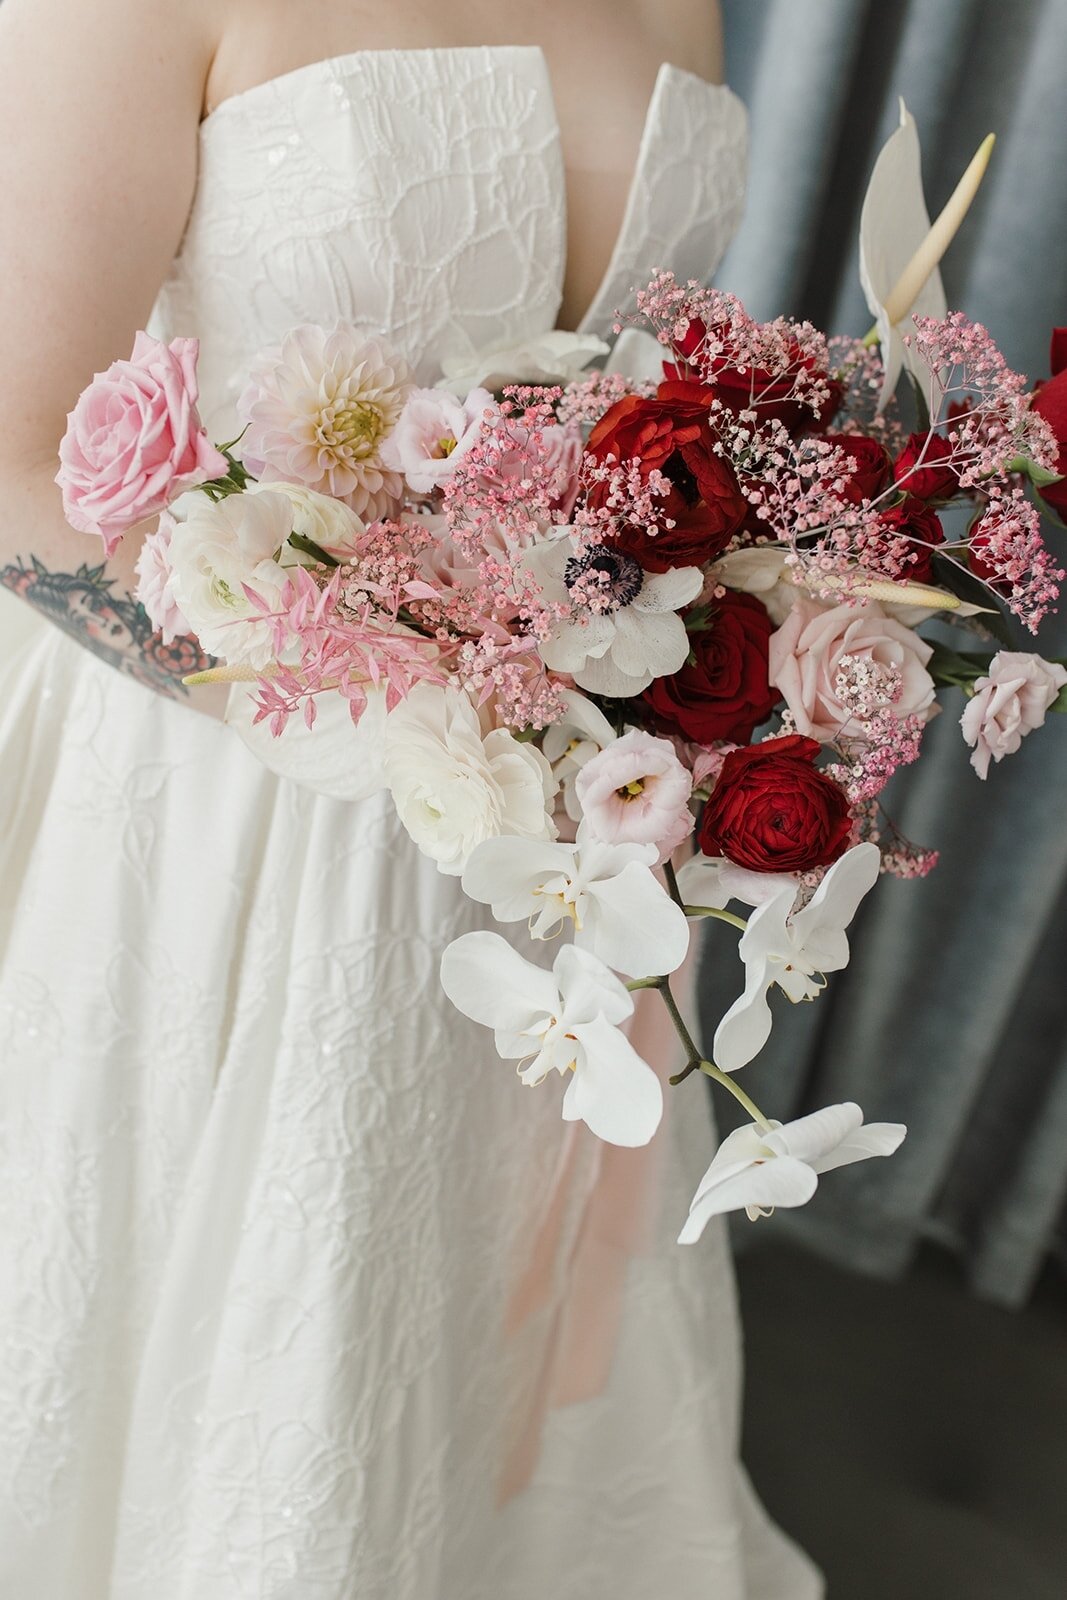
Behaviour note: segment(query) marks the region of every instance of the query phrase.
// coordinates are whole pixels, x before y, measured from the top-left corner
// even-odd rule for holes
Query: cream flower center
[[[363,459],[373,454],[386,427],[386,420],[380,407],[372,401],[340,399],[321,411],[317,431],[320,444],[330,450]]]

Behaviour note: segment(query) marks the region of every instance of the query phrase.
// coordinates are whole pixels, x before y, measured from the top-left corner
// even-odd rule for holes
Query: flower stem
[[[674,867],[672,861],[668,858],[663,864],[663,872],[667,887],[671,897],[677,905],[684,910],[684,903],[680,892]]]
[[[770,1131],[770,1123],[755,1103],[735,1082],[731,1076],[707,1060],[702,1060],[697,1063],[700,1071],[725,1087],[750,1115],[759,1127],[766,1131]]]
[[[703,906],[685,905],[683,909],[687,917],[710,917],[727,923],[743,931],[747,930],[747,921],[741,917],[722,909]]]

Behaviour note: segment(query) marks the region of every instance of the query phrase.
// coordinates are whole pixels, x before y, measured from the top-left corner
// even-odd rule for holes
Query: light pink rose
[[[689,807],[692,777],[678,758],[670,742],[639,730],[632,730],[610,744],[582,766],[575,779],[575,789],[585,823],[595,837],[609,843],[653,843],[657,845],[664,861],[692,831],[694,820]]]
[[[172,586],[173,575],[169,557],[171,534],[177,522],[169,510],[160,514],[158,527],[146,536],[136,563],[137,585],[135,596],[143,606],[154,628],[161,633],[163,644],[169,645],[178,637],[191,635],[193,631],[174,597]]]
[[[138,522],[159,512],[182,492],[229,471],[226,459],[211,445],[198,415],[197,339],[178,338],[168,345],[139,331],[129,360],[115,362],[85,389],[72,412],[59,450],[61,465],[56,480],[62,491],[65,516],[73,528],[102,537],[107,557],[111,555],[124,532]]]
[[[981,779],[987,778],[991,758],[999,763],[1004,757],[1017,751],[1024,736],[1044,723],[1047,712],[1067,682],[1067,672],[1060,664],[1047,662],[1036,654],[1000,651],[991,661],[988,675],[975,680],[973,697],[967,705],[960,720],[965,741],[973,747],[971,763]]]
[[[550,484],[549,504],[567,519],[574,506],[580,487],[580,470],[584,457],[584,445],[580,429],[575,425],[548,424],[540,430],[541,439],[538,454],[538,474],[544,473]],[[498,475],[507,482],[530,476],[530,464],[519,451],[513,451],[502,456],[498,466]]]
[[[463,401],[445,391],[422,388],[409,393],[395,428],[382,444],[381,458],[384,465],[402,474],[411,490],[419,494],[428,494],[448,480],[480,435],[485,411],[495,409],[492,395],[483,388],[474,388]]]
[[[859,732],[849,707],[841,701],[836,681],[846,657],[899,676],[899,693],[892,707],[898,717],[933,713],[935,685],[926,668],[933,648],[908,627],[887,615],[879,604],[826,606],[803,596],[795,601],[785,623],[771,636],[769,648],[769,679],[781,692],[795,720],[797,732],[824,742]]]

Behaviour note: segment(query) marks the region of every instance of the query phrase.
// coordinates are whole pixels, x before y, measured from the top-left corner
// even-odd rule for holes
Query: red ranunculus
[[[664,372],[701,378],[713,386],[716,397],[732,410],[755,409],[760,424],[772,419],[780,420],[791,433],[800,433],[830,421],[840,406],[844,391],[842,385],[824,372],[816,374],[826,379],[831,394],[818,419],[811,407],[792,397],[794,378],[790,375],[775,378],[762,369],[730,368],[721,360],[708,363],[699,353],[707,333],[706,324],[695,318],[689,324],[686,334],[672,347],[679,359],[675,367],[665,364]],[[793,347],[793,359],[814,372],[814,368],[800,356],[799,347]]]
[[[702,745],[718,740],[746,743],[782,698],[768,680],[768,647],[773,625],[764,605],[749,595],[730,591],[713,602],[708,626],[690,636],[691,660],[676,673],[656,679],[643,696],[662,729]]]
[[[957,474],[953,468],[944,464],[953,451],[952,442],[940,434],[920,432],[911,434],[896,459],[893,470],[894,478],[908,496],[924,500],[944,500],[956,493],[959,487]],[[921,455],[923,465],[915,467]]]
[[[903,560],[903,570],[900,575],[901,580],[927,584],[933,582],[932,558],[934,549],[944,542],[944,531],[938,515],[925,501],[907,496],[902,502],[881,512],[879,520],[886,530],[887,542],[903,538],[909,541],[906,552],[895,551],[897,558]],[[877,568],[879,551],[877,545],[871,543],[863,553]]]
[[[1053,329],[1050,354],[1051,379],[1037,386],[1032,401],[1032,409],[1044,418],[1055,435],[1059,448],[1056,470],[1061,476],[1061,481],[1040,490],[1042,497],[1061,519],[1067,522],[1067,326]]]
[[[724,857],[750,870],[772,872],[801,872],[836,861],[847,849],[852,827],[848,800],[841,788],[813,765],[821,747],[818,742],[795,734],[727,753],[718,781],[706,807],[700,831],[700,847],[706,855]]]
[[[828,433],[820,436],[821,440],[846,454],[851,460],[853,469],[851,477],[845,480],[841,498],[852,504],[857,504],[865,498],[871,500],[885,487],[890,478],[892,464],[885,448],[876,440],[865,435]]]
[[[610,408],[591,433],[586,450],[600,463],[610,456],[623,463],[640,456],[642,477],[647,477],[654,469],[662,472],[673,484],[670,493],[656,504],[664,516],[677,524],[650,536],[640,529],[628,529],[617,538],[618,546],[639,561],[644,570],[663,572],[674,566],[703,565],[723,550],[749,509],[730,465],[714,453],[715,436],[709,422],[710,391],[695,381],[664,380],[653,398],[629,395]],[[593,485],[588,498],[593,506],[602,505],[608,493],[603,485]]]

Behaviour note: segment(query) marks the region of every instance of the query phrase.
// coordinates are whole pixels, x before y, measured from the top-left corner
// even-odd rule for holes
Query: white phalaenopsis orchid
[[[845,968],[850,957],[846,931],[863,897],[879,878],[880,852],[873,843],[855,845],[829,869],[810,901],[794,914],[795,887],[789,883],[752,913],[738,949],[746,968],[745,990],[723,1017],[714,1036],[715,1063],[724,1071],[733,1072],[750,1062],[765,1045],[773,1024],[767,990],[776,983],[793,1003],[816,998],[825,986],[825,974]]]
[[[724,909],[731,899],[755,908],[789,889],[794,900],[800,888],[800,878],[794,874],[761,872],[741,867],[723,857],[709,857],[700,853],[683,864],[676,875],[679,891],[686,906]]]
[[[491,907],[495,918],[502,922],[528,921],[534,938],[550,938],[567,923],[573,923],[575,946],[588,951],[614,969],[634,978],[671,974],[682,964],[689,946],[688,920],[651,870],[659,857],[655,844],[612,845],[592,838],[580,827],[577,843],[526,840],[515,837],[483,840],[472,852],[461,879],[466,895]]]
[[[582,808],[575,791],[575,783],[579,772],[585,764],[616,739],[615,731],[596,705],[576,690],[563,690],[562,696],[567,708],[562,718],[545,729],[542,741],[543,752],[561,789],[566,814],[573,822],[581,822]]]
[[[852,1102],[829,1107],[784,1125],[774,1123],[762,1128],[753,1123],[737,1129],[724,1140],[697,1189],[678,1242],[685,1245],[698,1241],[712,1216],[744,1208],[752,1221],[778,1207],[794,1207],[808,1203],[817,1189],[819,1175],[838,1167],[876,1156],[888,1156],[898,1148],[907,1131],[903,1124],[883,1123],[864,1125],[862,1110]]]
[[[930,219],[923,192],[920,147],[916,123],[901,100],[900,124],[884,145],[873,168],[862,207],[859,234],[860,279],[870,310],[876,321],[885,376],[879,405],[884,407],[895,391],[902,364],[918,362],[903,345],[902,333],[910,332],[912,314],[943,319],[948,308],[937,262],[909,303],[900,307],[888,304],[900,278],[930,231]],[[916,364],[917,374],[925,370]]]
[[[552,1071],[572,1074],[563,1099],[563,1119],[584,1121],[595,1135],[611,1143],[629,1147],[647,1144],[660,1124],[663,1106],[662,1086],[654,1071],[635,1051],[618,1026],[633,1014],[633,999],[622,983],[593,954],[568,944],[560,949],[551,972],[530,963],[494,932],[471,932],[446,947],[441,964],[441,982],[452,1003],[469,1018],[494,1029],[496,1049],[502,1058],[520,1060],[519,1076],[527,1085],[537,1085]]]

